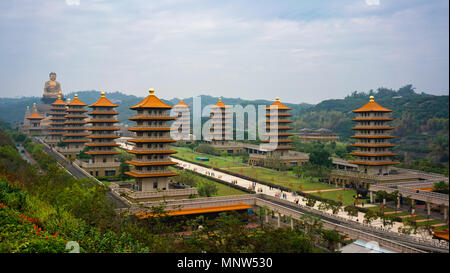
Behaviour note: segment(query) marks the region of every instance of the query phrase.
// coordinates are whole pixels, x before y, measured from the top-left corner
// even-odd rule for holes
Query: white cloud
[[[365,0],[366,4],[370,6],[379,6],[380,4],[380,0]]]
[[[69,6],[79,6],[80,4],[80,0],[65,0],[66,4]]]
[[[346,0],[342,14],[312,18],[290,16],[263,16],[255,11],[194,1],[179,1],[153,2],[136,0],[132,5],[120,1],[85,1],[77,10],[68,8],[61,2],[62,8],[50,9],[50,2],[40,8],[36,7],[23,15],[26,19],[15,22],[35,22],[35,40],[15,33],[21,43],[14,58],[7,57],[11,52],[3,49],[0,42],[0,57],[6,61],[0,74],[26,77],[28,81],[21,81],[21,89],[30,90],[27,95],[39,96],[42,88],[35,88],[42,85],[49,71],[56,71],[64,92],[94,89],[112,91],[118,90],[139,95],[150,87],[161,90],[164,98],[194,96],[202,93],[218,96],[273,99],[274,91],[285,101],[300,102],[318,102],[323,99],[342,97],[355,90],[363,91],[383,86],[396,88],[409,83],[428,90],[439,87],[448,89],[448,55],[448,27],[439,23],[421,8],[405,8],[393,12],[369,8],[360,0]],[[1,80],[5,86],[16,88],[18,80],[4,76]],[[348,10],[352,3],[358,3],[356,8]],[[28,58],[21,57],[21,52],[28,52]],[[288,14],[296,14],[294,5]],[[7,14],[22,12],[17,6],[15,11]],[[0,15],[0,30],[3,25]]]

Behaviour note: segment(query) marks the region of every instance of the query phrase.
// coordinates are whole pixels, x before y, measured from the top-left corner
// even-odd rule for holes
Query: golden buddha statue
[[[45,81],[44,92],[42,100],[45,104],[53,103],[58,97],[59,94],[63,99],[63,96],[60,83],[56,80],[56,73],[52,71],[49,75],[50,80],[46,82]]]

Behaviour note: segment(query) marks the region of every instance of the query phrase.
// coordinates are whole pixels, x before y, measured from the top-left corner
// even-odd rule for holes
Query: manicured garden
[[[173,149],[179,152],[174,156],[194,162],[196,157],[205,157],[210,159],[210,161],[198,161],[198,163],[228,171],[234,173],[243,175],[251,178],[268,182],[295,190],[307,191],[316,190],[331,189],[335,187],[326,184],[315,182],[310,182],[310,180],[298,178],[294,176],[285,174],[278,171],[258,167],[254,167],[237,162],[240,160],[236,157],[235,162],[229,161],[233,157],[229,156],[223,158],[214,156],[192,152],[190,149],[183,147],[174,147]]]
[[[327,191],[310,193],[313,194],[313,195],[332,200],[337,202],[341,202],[345,205],[350,205],[354,204],[355,199],[354,196],[358,193],[354,190],[346,189],[348,190]],[[366,203],[366,200],[362,199],[358,199],[358,204]]]
[[[233,167],[246,166],[239,162],[242,162],[242,158],[236,156],[233,163],[233,157],[229,156],[222,156],[220,157],[192,152],[189,148],[183,147],[172,147],[170,148],[178,152],[178,153],[173,156],[178,157],[192,161],[196,161],[195,157],[204,157],[209,159],[209,161],[197,161],[199,162],[212,167],[219,168]]]

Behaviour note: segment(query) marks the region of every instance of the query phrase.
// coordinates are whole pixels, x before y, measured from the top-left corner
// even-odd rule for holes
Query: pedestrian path
[[[448,225],[445,223],[440,223],[432,225],[432,227],[436,227]]]

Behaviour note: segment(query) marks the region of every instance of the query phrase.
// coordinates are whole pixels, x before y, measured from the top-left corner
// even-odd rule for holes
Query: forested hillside
[[[375,96],[375,100],[383,106],[393,110],[394,121],[392,125],[395,127],[393,134],[397,137],[393,143],[400,145],[395,149],[400,155],[400,161],[411,162],[418,159],[423,159],[430,162],[441,163],[448,163],[449,157],[448,147],[449,139],[449,112],[448,108],[449,96],[437,96],[416,92],[411,84],[396,90],[383,88],[365,93],[356,91],[343,99],[326,100],[316,105],[304,104],[292,104],[282,101],[288,106],[292,107],[293,124],[296,131],[305,128],[327,128],[331,129],[340,136],[341,141],[346,142],[350,141],[350,137],[353,133],[351,128],[355,124],[350,120],[355,116],[351,111],[360,107],[369,101],[369,96]],[[23,121],[24,113],[27,105],[31,106],[33,102],[40,103],[40,98],[34,97],[24,97],[19,99],[5,98],[0,98],[0,115],[2,119],[13,124]],[[108,98],[113,102],[118,104],[119,118],[120,122],[132,124],[128,119],[135,113],[128,108],[140,102],[143,98],[118,92],[107,93]],[[74,94],[78,93],[80,99],[89,104],[95,102],[100,96],[100,91],[79,91],[66,94],[66,98],[73,98]],[[238,98],[221,98],[224,103],[230,105],[236,105],[261,104],[270,105],[273,101],[263,100],[245,100]],[[202,106],[217,103],[218,98],[201,94]],[[167,103],[173,105],[179,102],[179,97],[168,100],[162,100]],[[187,104],[193,105],[193,98],[182,98]],[[164,98],[164,93],[158,93],[159,98]]]
[[[350,129],[355,124],[350,120],[356,116],[351,112],[369,101],[369,96],[375,96],[375,101],[385,107],[393,110],[393,133],[396,137],[393,142],[399,145],[396,149],[405,160],[409,161],[420,158],[426,158],[435,162],[448,162],[449,158],[448,148],[449,138],[449,96],[436,96],[423,93],[416,93],[411,84],[396,90],[382,88],[367,93],[355,91],[344,99],[327,100],[305,110],[295,117],[294,126],[297,130],[303,128],[329,128],[339,135],[343,141],[349,141],[349,137],[354,133]]]

